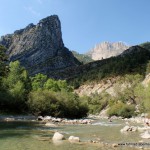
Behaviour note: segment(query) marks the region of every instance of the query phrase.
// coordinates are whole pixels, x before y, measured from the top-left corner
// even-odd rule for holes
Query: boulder
[[[80,142],[80,141],[79,137],[71,136],[67,139],[71,142]]]
[[[139,129],[137,127],[133,126],[131,126],[131,131],[133,132],[135,132]]]
[[[63,140],[64,139],[64,135],[58,132],[55,132],[53,136],[52,140],[56,141],[59,140]]]
[[[145,139],[150,139],[150,135],[149,131],[145,131],[142,135],[141,133],[141,137]]]
[[[45,126],[50,127],[57,127],[55,124],[48,122],[45,124]]]
[[[43,117],[42,116],[38,116],[37,120],[40,121],[44,120],[43,119]]]
[[[3,120],[8,121],[14,121],[16,119],[14,118],[6,118]]]
[[[45,121],[49,121],[53,118],[50,116],[46,116],[42,119]]]
[[[119,144],[116,143],[112,144],[112,147],[118,147],[118,145]]]
[[[54,118],[53,117],[52,122],[61,122],[63,120],[60,118]]]
[[[126,132],[130,131],[134,132],[138,130],[138,128],[134,126],[126,126],[119,131],[121,132]]]
[[[125,132],[129,131],[130,127],[128,126],[126,126],[119,131],[124,132]]]

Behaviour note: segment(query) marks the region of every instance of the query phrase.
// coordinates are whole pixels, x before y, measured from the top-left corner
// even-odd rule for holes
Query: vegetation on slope
[[[89,112],[94,114],[98,113],[103,109],[109,107],[108,115],[111,116],[113,115],[125,117],[130,117],[139,113],[146,112],[150,112],[150,85],[146,88],[141,85],[141,82],[146,74],[150,73],[150,62],[149,64],[150,56],[150,51],[147,50],[138,46],[132,48],[126,51],[121,55],[117,57],[114,57],[100,61],[93,62],[79,67],[78,70],[70,71],[69,75],[71,74],[76,75],[69,79],[70,86],[65,80],[56,80],[48,78],[47,76],[42,74],[38,74],[30,78],[25,68],[21,67],[19,61],[11,62],[7,67],[5,61],[6,61],[6,57],[4,52],[5,48],[1,46],[0,49],[0,67],[1,71],[0,78],[0,111],[5,112],[28,113],[32,113],[36,115],[51,115],[57,117],[78,118],[86,116]],[[90,96],[86,96],[80,97],[74,93],[72,85],[76,86],[88,81],[98,81],[106,78],[111,76],[121,76],[120,81],[115,89],[115,96],[110,95],[104,91],[100,94],[96,93]],[[123,84],[126,85],[123,89],[120,88]]]
[[[140,44],[140,46],[146,49],[150,50],[150,42],[147,42]]]
[[[121,116],[127,118],[128,118],[141,113],[150,113],[150,100],[149,102],[150,96],[150,84],[148,87],[144,87],[141,83],[141,82],[143,78],[141,75],[137,74],[131,75],[132,74],[123,76],[120,78],[119,79],[115,85],[114,90],[114,94],[112,95],[109,94],[104,91],[101,93],[100,94],[96,93],[89,96],[83,96],[82,99],[88,106],[89,108],[89,113],[95,114],[99,114],[99,112],[105,108],[109,108],[108,113],[108,114],[110,117],[115,115],[116,116]]]
[[[21,67],[19,61],[11,62],[10,63],[8,67],[6,67],[5,63],[3,59],[0,59],[1,69],[2,73],[0,75],[0,110],[1,113],[31,113],[37,115],[49,115],[57,117],[78,118],[79,118],[83,117],[87,115],[88,109],[87,105],[83,104],[78,95],[73,93],[73,88],[67,85],[67,82],[63,80],[59,80],[57,81],[53,79],[48,78],[47,76],[42,74],[38,74],[33,77],[29,77],[29,76],[25,68]],[[5,49],[1,46],[0,53],[1,57],[4,58],[5,54],[1,52]],[[4,75],[3,71],[4,73],[6,68],[8,68],[8,73],[7,71]]]
[[[90,59],[92,58],[86,55],[77,53],[76,51],[72,51],[72,52],[74,56],[75,57],[83,64],[84,64],[94,61],[93,59]]]
[[[99,61],[97,61],[81,66],[74,71],[69,71],[71,72],[73,77],[68,79],[68,82],[73,86],[76,88],[78,87],[85,82],[98,81],[105,78],[109,77],[118,76],[118,75],[122,76],[126,74],[137,74],[137,73],[143,76],[144,77],[146,73],[146,69],[148,74],[149,70],[147,69],[149,61],[150,61],[150,51],[148,51],[148,50],[138,46],[135,46],[125,51],[123,54],[116,57],[113,57]],[[75,73],[78,72],[78,74]]]

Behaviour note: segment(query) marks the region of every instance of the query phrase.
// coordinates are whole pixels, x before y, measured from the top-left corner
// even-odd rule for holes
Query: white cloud
[[[33,15],[37,17],[41,16],[40,15],[40,13],[34,10],[33,7],[29,6],[28,7],[24,7],[25,9],[26,10]]]

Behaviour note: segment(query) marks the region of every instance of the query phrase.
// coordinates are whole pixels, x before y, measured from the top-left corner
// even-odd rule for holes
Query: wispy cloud
[[[41,16],[40,15],[40,13],[34,10],[35,9],[31,6],[27,6],[29,7],[24,7],[24,9],[33,15],[37,17]]]

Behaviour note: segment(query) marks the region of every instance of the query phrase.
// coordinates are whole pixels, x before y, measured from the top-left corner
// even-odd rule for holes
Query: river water
[[[138,132],[124,134],[120,133],[120,129],[124,127],[125,126],[125,122],[121,120],[113,120],[113,122],[108,122],[108,120],[95,120],[95,122],[91,125],[60,125],[57,127],[47,127],[43,124],[39,122],[33,121],[12,121],[7,122],[1,121],[0,124],[0,150],[101,150],[114,149],[106,146],[103,146],[99,144],[96,144],[88,142],[89,140],[98,141],[102,142],[107,143],[110,145],[114,143],[120,144],[129,143],[137,143],[141,140],[140,133]],[[66,140],[61,143],[54,143],[51,139],[55,131],[58,131],[65,135],[66,139],[71,135],[80,137],[81,142],[79,144],[75,143],[70,143]],[[128,146],[124,145],[117,148],[114,148],[124,150],[132,149],[132,150],[136,149],[135,147],[131,148]],[[150,142],[148,141],[142,141],[145,142]]]

